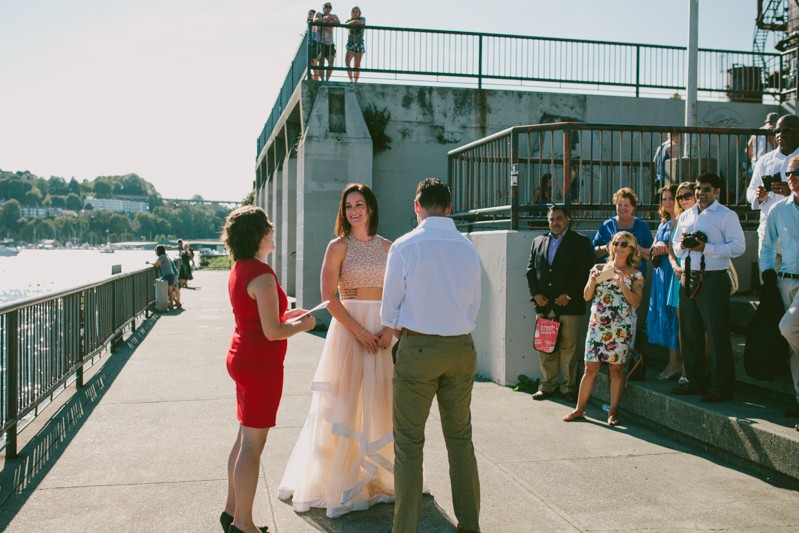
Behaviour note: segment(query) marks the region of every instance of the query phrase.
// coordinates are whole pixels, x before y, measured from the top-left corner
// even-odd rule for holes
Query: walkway
[[[218,518],[226,491],[225,461],[236,430],[234,391],[223,362],[233,323],[226,295],[227,272],[196,272],[195,290],[184,291],[185,312],[150,318],[89,380],[85,390],[57,398],[64,405],[48,408],[49,423],[38,422],[22,434],[20,459],[3,463],[0,472],[0,530],[14,532],[159,531],[219,531]],[[483,532],[534,531],[799,531],[799,491],[740,469],[630,422],[613,430],[600,421],[565,424],[559,420],[571,407],[559,401],[533,402],[529,396],[491,383],[476,383],[473,403],[474,433],[483,493],[482,522]],[[329,521],[320,510],[300,515],[275,497],[277,485],[310,403],[309,383],[324,339],[309,333],[291,339],[286,364],[286,386],[277,426],[269,435],[255,512],[258,520],[277,532],[385,532],[390,528],[392,505],[384,505]],[[431,496],[425,498],[422,532],[455,532],[446,455],[436,414],[428,426],[425,465]],[[591,406],[588,415],[600,415],[599,407]]]

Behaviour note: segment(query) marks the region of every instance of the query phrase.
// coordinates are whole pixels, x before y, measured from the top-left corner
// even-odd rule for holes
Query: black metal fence
[[[83,386],[83,366],[99,353],[139,315],[147,310],[154,302],[155,268],[148,269],[117,276],[104,281],[40,297],[32,298],[0,307],[0,430],[6,435],[6,457],[15,457],[17,452],[17,432],[19,423],[74,377],[78,387]]]
[[[557,91],[613,93],[632,96],[667,96],[686,87],[687,48],[632,43],[376,26],[368,26],[363,30],[366,50],[360,67],[361,81],[430,83],[450,85],[470,84],[479,88],[507,88],[528,86]],[[776,101],[790,84],[791,56],[774,53],[760,53],[700,48],[698,52],[698,90],[701,98],[761,102],[765,94]],[[295,56],[275,105],[258,140],[257,155],[264,147],[297,84],[305,77],[326,76],[331,70],[332,80],[347,81],[347,42],[349,31],[347,26],[311,23]],[[326,61],[309,70],[305,69],[316,59],[308,35],[312,28],[333,29],[333,41],[336,51],[333,67]]]
[[[746,204],[745,193],[750,179],[753,162],[747,152],[749,138],[765,135],[764,130],[716,128],[681,128],[575,123],[552,124],[512,127],[449,152],[449,182],[453,195],[453,217],[457,221],[475,227],[518,229],[542,224],[548,203],[571,203],[581,220],[604,219],[613,213],[612,196],[621,187],[632,187],[639,199],[638,211],[644,219],[657,220],[658,188],[661,184],[693,180],[704,171],[718,173],[725,183],[720,200],[738,212],[745,225],[758,219]],[[668,153],[669,157],[657,158],[659,150]]]

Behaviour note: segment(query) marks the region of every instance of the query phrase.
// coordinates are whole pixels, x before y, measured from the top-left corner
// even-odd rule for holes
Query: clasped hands
[[[543,307],[549,304],[549,299],[540,292],[533,297],[535,302],[538,307]],[[554,300],[554,304],[562,307],[567,305],[571,299],[568,295],[562,294]]]
[[[391,328],[386,327],[377,334],[372,333],[363,327],[361,327],[360,331],[356,332],[355,335],[356,339],[364,346],[369,353],[374,354],[379,350],[388,348],[391,344],[393,336]]]

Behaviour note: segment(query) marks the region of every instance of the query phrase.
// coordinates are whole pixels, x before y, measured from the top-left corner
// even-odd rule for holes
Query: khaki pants
[[[422,494],[423,450],[426,424],[433,398],[437,396],[442,427],[447,449],[454,511],[460,525],[467,530],[479,530],[480,488],[476,461],[472,439],[471,414],[470,408],[472,389],[476,373],[476,353],[471,335],[452,336],[412,335],[403,332],[398,346],[394,374],[393,418],[395,445],[395,501],[393,533],[414,533],[418,531]]]
[[[557,347],[555,351],[550,354],[539,352],[541,379],[539,390],[546,393],[552,393],[556,391],[558,374],[563,374],[560,389],[562,393],[577,392],[578,388],[577,377],[579,360],[576,354],[578,336],[581,316],[569,316],[563,315],[558,318],[560,324]],[[546,318],[554,318],[554,313],[550,312]]]
[[[785,309],[785,313],[781,319],[779,325],[781,333],[786,339],[790,347],[789,362],[797,402],[799,402],[799,280],[786,278],[779,278],[777,285],[781,295]]]

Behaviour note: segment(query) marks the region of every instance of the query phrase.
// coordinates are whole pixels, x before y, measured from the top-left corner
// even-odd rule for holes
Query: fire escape
[[[757,0],[757,15],[753,39],[753,52],[760,54],[766,52],[770,37],[774,48],[782,52],[797,46],[797,33],[793,31],[789,32],[789,21],[791,14],[789,2],[793,1],[795,10],[799,8],[799,0]],[[765,78],[765,87],[775,89],[779,88],[783,91],[780,99],[784,101],[787,91],[795,95],[796,54],[792,56],[784,58],[781,69],[775,69],[773,64],[769,65],[765,56],[758,56],[759,66]],[[782,71],[783,80],[779,79]]]

